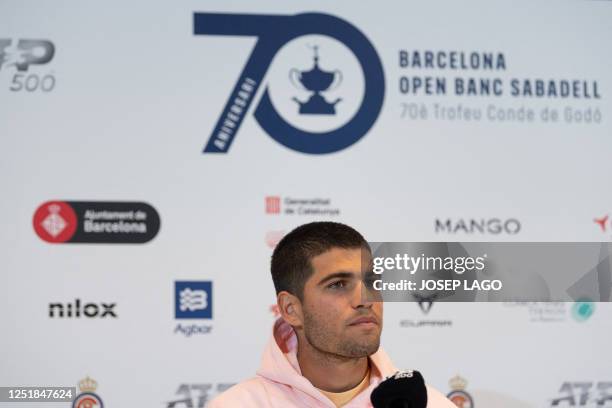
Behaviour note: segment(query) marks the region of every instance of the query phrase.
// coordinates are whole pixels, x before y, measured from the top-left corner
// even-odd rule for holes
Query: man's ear
[[[282,317],[286,322],[292,326],[297,327],[301,327],[303,324],[303,319],[302,306],[301,302],[297,297],[286,291],[280,291],[277,296],[277,304]]]

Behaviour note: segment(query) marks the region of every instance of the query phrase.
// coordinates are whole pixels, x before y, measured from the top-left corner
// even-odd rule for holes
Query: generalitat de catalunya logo
[[[134,244],[148,242],[156,236],[160,227],[159,213],[150,205],[142,202],[106,202],[62,201],[48,201],[39,206],[33,216],[33,228],[37,235],[43,240],[49,243],[121,243]]]
[[[321,13],[308,13],[293,15],[235,14],[219,13],[194,13],[194,35],[237,36],[257,37],[257,41],[204,148],[203,153],[227,153],[265,77],[266,81],[262,95],[254,111],[255,119],[269,136],[289,149],[308,154],[325,154],[339,151],[348,147],[363,137],[376,121],[383,103],[385,86],[381,61],[373,45],[359,29],[341,18]]]

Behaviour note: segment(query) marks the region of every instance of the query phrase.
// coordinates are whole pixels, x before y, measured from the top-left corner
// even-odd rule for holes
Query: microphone
[[[388,377],[377,386],[372,392],[370,398],[374,408],[426,408],[427,404],[427,392],[424,380],[421,374],[415,370],[399,371]]]

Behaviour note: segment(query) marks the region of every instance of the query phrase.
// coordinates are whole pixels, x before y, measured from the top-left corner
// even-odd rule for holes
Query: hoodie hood
[[[274,324],[272,336],[263,354],[261,365],[256,374],[274,382],[286,385],[322,402],[331,407],[335,407],[332,402],[319,391],[307,378],[303,377],[297,360],[297,336],[293,328],[280,317]],[[371,366],[370,386],[346,406],[349,407],[365,397],[369,402],[369,396],[371,392],[385,377],[394,374],[397,370],[385,352],[381,348],[369,358]]]
[[[255,377],[235,385],[218,396],[206,406],[210,408],[240,407],[279,408],[296,407],[325,408],[336,408],[333,402],[311,384],[309,380],[301,375],[301,371],[297,359],[297,336],[293,328],[282,319],[278,319],[274,325],[272,335],[262,357],[261,366]],[[370,365],[370,384],[342,408],[372,408],[370,397],[372,392],[384,378],[394,374],[397,370],[385,352],[381,348],[369,357]],[[437,390],[427,385],[428,408],[456,408],[456,406]]]

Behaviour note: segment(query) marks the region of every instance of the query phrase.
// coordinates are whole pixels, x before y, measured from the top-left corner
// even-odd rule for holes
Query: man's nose
[[[373,304],[370,293],[369,293],[365,284],[363,281],[358,281],[360,282],[356,285],[351,294],[351,306],[354,308],[371,308]]]

